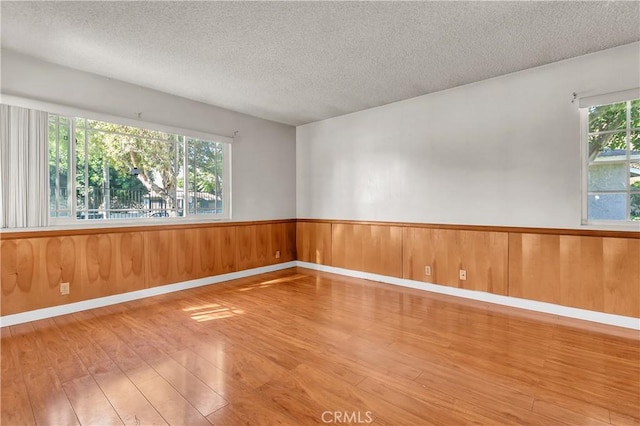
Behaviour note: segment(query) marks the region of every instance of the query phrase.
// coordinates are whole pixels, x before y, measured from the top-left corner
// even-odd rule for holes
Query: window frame
[[[105,118],[95,114],[83,114],[79,112],[71,114],[48,111],[49,116],[66,117],[70,121],[70,153],[71,159],[69,169],[73,171],[70,190],[73,195],[70,200],[70,215],[66,217],[52,217],[48,210],[49,225],[56,227],[107,227],[130,226],[136,225],[140,226],[162,224],[213,222],[231,220],[232,206],[231,158],[232,154],[231,138],[207,134],[200,132],[184,131],[166,126],[158,126],[134,120],[120,120],[116,117],[111,116]],[[183,216],[163,217],[109,218],[92,220],[76,218],[78,210],[76,193],[77,187],[76,176],[77,170],[76,143],[71,143],[76,137],[76,119],[99,121],[147,130],[160,131],[173,134],[184,139],[183,148],[186,154],[187,148],[187,140],[192,139],[202,140],[221,144],[223,160],[222,167],[222,177],[224,184],[222,195],[223,212],[214,214],[188,214],[188,183],[185,182],[185,206]],[[185,154],[183,166],[186,174],[188,160]],[[51,185],[48,193],[51,197]],[[86,134],[84,143],[87,143]],[[59,191],[58,185],[55,191]],[[56,158],[56,163],[60,160]]]
[[[631,202],[631,193],[636,194],[638,191],[631,191],[631,185],[627,182],[625,191],[589,191],[589,108],[595,106],[608,105],[616,103],[631,102],[639,99],[635,91],[626,91],[609,94],[614,97],[609,99],[607,94],[592,98],[600,100],[600,102],[586,102],[586,105],[579,105],[580,123],[581,183],[581,225],[586,226],[609,226],[635,230],[640,229],[640,221],[631,220],[630,216]],[[626,196],[626,211],[624,220],[619,220],[589,219],[589,193],[620,194],[624,193]],[[602,132],[601,134],[620,133],[624,132],[626,135],[626,159],[625,163],[630,167],[631,155],[631,133],[640,130],[640,128],[631,127],[631,109],[627,108],[626,113],[625,128],[621,129]],[[616,98],[617,93],[631,93],[635,95],[625,97],[621,99]]]

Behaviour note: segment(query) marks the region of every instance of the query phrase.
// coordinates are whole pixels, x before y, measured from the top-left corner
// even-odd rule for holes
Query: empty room
[[[4,1],[0,2],[0,380],[1,425],[444,425],[640,425],[640,1],[304,1],[300,2],[134,1]]]

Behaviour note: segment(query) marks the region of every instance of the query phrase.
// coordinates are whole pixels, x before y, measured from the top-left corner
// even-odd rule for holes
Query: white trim
[[[586,108],[598,105],[606,105],[621,102],[632,100],[640,98],[640,88],[633,88],[631,89],[585,97],[580,97],[578,104],[579,108]]]
[[[0,94],[1,99],[1,103],[25,108],[41,110],[52,114],[56,114],[73,117],[79,117],[125,125],[135,127],[140,127],[163,132],[172,133],[199,139],[207,140],[229,144],[233,143],[233,137],[214,134],[191,129],[187,129],[179,127],[144,121],[138,118],[130,118],[94,111],[86,110],[70,106],[5,94]]]
[[[588,219],[588,168],[589,164],[588,157],[588,109],[579,109],[580,119],[580,148],[581,170],[581,225],[587,225],[590,223]]]
[[[261,267],[209,277],[135,291],[78,302],[15,314],[8,315],[0,317],[0,328],[28,322],[111,305],[179,291],[223,282],[280,270],[295,267],[297,261],[292,261],[284,263]]]
[[[91,229],[105,229],[106,233],[111,228],[144,227],[183,225],[209,223],[213,224],[222,223],[234,223],[229,219],[225,218],[221,215],[214,215],[197,217],[193,215],[186,217],[152,218],[124,219],[82,220],[77,220],[73,218],[53,221],[50,217],[50,225],[46,227],[6,228],[0,228],[0,239],[3,233],[9,233],[51,231],[82,230]],[[275,220],[292,220],[290,219],[272,219]],[[244,221],[236,221],[240,223]]]
[[[528,310],[610,325],[636,330],[640,330],[640,318],[636,318],[604,313],[558,305],[549,303],[493,294],[489,293],[439,285],[358,271],[298,261],[297,266],[346,276],[364,279],[442,294]]]
[[[223,160],[225,163],[223,169],[223,186],[222,192],[223,194],[223,214],[229,221],[232,217],[232,185],[233,187],[232,178],[232,144],[225,144],[223,147]]]
[[[525,299],[457,288],[364,272],[299,261],[291,261],[284,263],[262,267],[162,286],[94,299],[0,317],[0,328],[4,327],[106,306],[202,286],[210,285],[227,281],[295,267],[300,267],[352,277],[426,291],[538,312],[626,328],[640,331],[640,318],[629,317],[592,311]]]

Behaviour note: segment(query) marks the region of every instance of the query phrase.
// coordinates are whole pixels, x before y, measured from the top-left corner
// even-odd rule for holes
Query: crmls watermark
[[[323,411],[321,418],[323,423],[348,423],[352,424],[357,423],[370,423],[374,420],[373,415],[371,411],[361,412],[363,411]]]

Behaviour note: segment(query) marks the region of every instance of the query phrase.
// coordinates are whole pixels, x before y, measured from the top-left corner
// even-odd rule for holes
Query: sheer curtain
[[[49,177],[48,154],[48,116],[46,112],[5,105],[0,105],[0,225],[4,228],[40,227],[48,225],[48,207]]]

